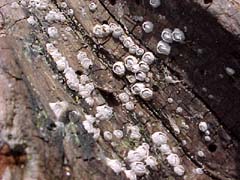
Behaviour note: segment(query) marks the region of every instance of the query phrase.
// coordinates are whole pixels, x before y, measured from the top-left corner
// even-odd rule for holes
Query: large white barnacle
[[[134,43],[131,37],[128,37],[124,39],[123,42],[123,46],[126,48],[128,48],[134,45]]]
[[[54,113],[58,121],[62,116],[63,116],[68,109],[69,105],[66,101],[58,101],[54,103],[49,103],[49,105],[51,109]]]
[[[114,73],[120,76],[123,76],[124,75],[126,70],[123,62],[119,61],[118,61],[113,64],[113,68],[112,69]]]
[[[141,59],[142,61],[150,65],[151,64],[154,62],[155,58],[155,57],[152,52],[145,52]]]
[[[140,81],[144,81],[145,80],[147,76],[146,73],[142,72],[143,71],[139,71],[135,73],[135,76],[136,80]]]
[[[163,30],[161,34],[161,37],[164,41],[168,43],[172,43],[173,42],[172,31],[171,29],[167,28],[163,29]]]
[[[36,19],[32,16],[30,16],[27,20],[28,23],[33,26],[37,24],[37,23]]]
[[[79,85],[79,95],[80,95],[84,98],[90,97],[91,95],[91,94],[95,88],[93,83],[88,83],[84,85],[80,84]]]
[[[158,42],[157,47],[157,52],[160,54],[169,55],[171,50],[171,48],[169,44],[161,40],[161,41]]]
[[[103,29],[102,25],[97,24],[97,26],[96,24],[93,28],[93,33],[95,37],[102,38],[104,37]]]
[[[119,160],[115,159],[112,159],[106,158],[106,162],[107,166],[108,166],[117,174],[119,174],[123,169],[122,164]]]
[[[97,118],[100,120],[110,120],[112,117],[113,113],[113,109],[110,107],[106,105],[100,105],[102,106],[97,106],[96,109],[97,110],[96,117]]]
[[[129,163],[138,162],[142,161],[145,157],[146,156],[144,156],[139,152],[134,150],[130,150],[128,153],[127,158],[126,158]]]
[[[65,57],[60,58],[59,60],[55,61],[57,66],[58,71],[63,71],[67,68],[69,67],[68,62]]]
[[[174,167],[174,172],[179,176],[183,176],[185,172],[185,168],[181,165],[178,165]]]
[[[129,180],[137,180],[137,178],[136,173],[132,170],[124,170],[124,172],[126,176]]]
[[[96,11],[97,7],[97,5],[93,2],[91,2],[88,6],[90,11],[92,12]]]
[[[143,143],[143,144],[139,146],[134,150],[137,152],[141,155],[142,155],[142,156],[144,159],[148,157],[149,155],[149,145],[147,143]]]
[[[151,167],[152,169],[156,168],[156,167],[158,164],[156,158],[152,156],[148,156],[145,160],[146,165]]]
[[[161,1],[159,0],[150,0],[149,3],[153,8],[156,8],[160,6],[161,5]]]
[[[174,167],[179,165],[180,163],[180,159],[177,154],[171,153],[171,154],[166,157],[168,158],[166,158],[169,164]]]
[[[199,130],[202,132],[204,132],[208,130],[208,126],[207,123],[202,121],[202,122],[199,123]]]
[[[134,104],[132,101],[128,101],[128,102],[124,104],[125,108],[129,111],[133,111],[135,109],[135,105]]]
[[[140,97],[145,100],[149,100],[152,99],[153,95],[153,91],[149,88],[143,88],[140,92]]]
[[[159,151],[160,150],[162,154],[167,154],[167,155],[171,154],[171,150],[168,144],[163,144],[159,147]]]
[[[141,137],[140,130],[138,126],[131,126],[126,128],[131,131],[130,136],[131,139],[135,139],[139,140]]]
[[[142,27],[145,33],[149,33],[153,31],[154,26],[152,22],[150,21],[145,21],[142,25]]]
[[[87,70],[92,66],[93,66],[93,63],[91,59],[87,58],[84,58],[80,60],[79,61],[83,68]]]
[[[124,32],[122,28],[119,26],[115,26],[117,27],[113,27],[112,30],[112,36],[117,39],[121,37],[122,36]]]
[[[108,141],[112,140],[112,133],[109,131],[104,131],[103,136],[106,141]]]
[[[133,66],[137,65],[138,63],[138,61],[136,57],[130,55],[128,56],[124,59],[124,63],[127,70],[132,71],[133,70]]]
[[[117,139],[122,139],[123,137],[123,131],[121,130],[115,130],[114,129],[113,134]]]
[[[182,32],[179,28],[175,28],[173,32],[172,33],[172,37],[174,41],[182,43],[180,42],[183,42],[185,40],[185,36],[183,32],[183,30]]]
[[[52,38],[57,38],[59,36],[58,31],[59,30],[55,27],[50,27],[47,29],[48,35]]]
[[[146,62],[142,61],[140,61],[139,64],[139,70],[146,73],[149,72],[150,68],[148,64]]]
[[[131,169],[135,172],[137,176],[141,176],[147,174],[148,172],[144,163],[142,162],[134,162],[130,164]]]
[[[142,83],[135,83],[131,88],[131,92],[135,95],[140,94],[140,93],[145,87],[146,86]]]
[[[152,134],[151,138],[154,144],[158,146],[163,145],[161,144],[166,144],[168,140],[168,138],[166,134],[162,132],[156,132]]]
[[[138,56],[142,56],[144,53],[145,52],[144,49],[139,47],[136,51],[136,55]]]
[[[118,96],[118,97],[122,103],[126,103],[129,102],[130,98],[128,94],[124,92],[122,94],[121,92]]]

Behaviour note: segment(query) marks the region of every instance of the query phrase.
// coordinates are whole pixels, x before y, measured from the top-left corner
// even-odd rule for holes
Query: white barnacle
[[[54,53],[52,52],[58,51],[56,47],[51,43],[48,43],[46,44],[47,52],[50,54]]]
[[[66,2],[61,2],[60,7],[64,9],[66,9],[68,6]]]
[[[149,65],[153,63],[155,59],[155,57],[152,52],[145,52],[142,57],[141,60]]]
[[[85,119],[91,123],[92,123],[92,124],[96,122],[96,118],[94,116],[85,114]]]
[[[137,64],[139,64],[139,70],[146,73],[149,72],[150,68],[148,64],[146,62],[142,61],[141,61]]]
[[[88,83],[84,85],[80,84],[79,85],[79,95],[80,95],[84,98],[90,97],[95,88],[93,83]]]
[[[81,61],[79,61],[83,68],[86,70],[90,69],[91,66],[92,68],[93,64],[92,60],[88,58],[83,58],[85,59],[81,59]]]
[[[161,1],[159,0],[150,0],[149,3],[153,8],[156,8],[160,6],[161,5]]]
[[[90,82],[90,80],[88,76],[84,74],[82,75],[80,75],[80,83],[84,85]]]
[[[142,29],[143,29],[145,33],[149,33],[153,31],[154,26],[152,22],[150,21],[145,21],[142,25]]]
[[[145,88],[141,89],[140,93],[140,97],[145,100],[149,100],[152,99],[153,95],[153,91],[149,88]]]
[[[106,141],[108,141],[112,140],[112,133],[109,131],[104,131],[103,136]]]
[[[136,82],[136,79],[134,75],[127,75],[126,78],[129,82],[130,83],[132,84]]]
[[[120,27],[115,23],[111,22],[110,21],[109,26],[111,30],[112,33],[114,29],[118,27]]]
[[[112,69],[114,73],[120,76],[123,76],[124,75],[126,70],[123,62],[119,61],[118,61],[113,64],[113,68]]]
[[[131,88],[131,92],[135,95],[140,94],[140,93],[145,87],[146,86],[142,83],[135,83]]]
[[[149,155],[149,148],[150,148],[148,144],[147,143],[143,143],[143,144],[139,146],[134,150],[137,152],[144,158],[142,159],[146,159]]]
[[[184,36],[183,30],[182,32],[179,28],[175,28],[172,33],[172,37],[174,41],[182,43],[185,39],[185,34]]]
[[[203,151],[198,151],[197,154],[199,157],[204,157],[205,155]]]
[[[174,167],[180,164],[180,159],[177,154],[171,153],[171,154],[166,157],[168,158],[166,158],[169,164]]]
[[[67,68],[69,67],[68,62],[65,57],[61,57],[59,60],[55,61],[57,66],[58,71],[63,71]]]
[[[124,104],[125,108],[129,111],[133,111],[135,109],[135,105],[134,104],[132,101],[128,101],[128,102]]]
[[[206,142],[210,142],[211,141],[211,137],[209,136],[205,136],[204,138]]]
[[[68,17],[69,16],[73,16],[74,14],[74,10],[72,9],[68,9],[67,12]]]
[[[135,54],[138,48],[139,48],[138,45],[134,44],[133,45],[129,47],[129,53],[131,54]]]
[[[119,130],[115,130],[114,129],[113,134],[117,139],[122,139],[123,137],[123,131],[118,129]]]
[[[144,53],[145,52],[144,49],[139,47],[136,51],[136,55],[138,56],[142,56]]]
[[[168,75],[165,76],[165,81],[170,84],[175,84],[180,82],[182,81],[176,80],[174,80],[172,76]]]
[[[99,137],[100,135],[100,131],[101,132],[99,128],[94,128],[93,133],[93,137],[96,141]]]
[[[200,175],[204,173],[203,169],[201,168],[197,168],[192,171],[196,174],[199,174]]]
[[[177,107],[176,109],[176,113],[181,114],[183,112],[183,108],[181,107]]]
[[[57,38],[59,36],[58,31],[59,30],[55,27],[49,27],[47,30],[49,37],[53,38]]]
[[[93,107],[95,103],[94,98],[90,97],[86,97],[85,100],[86,103],[91,107]]]
[[[93,134],[94,133],[94,129],[95,129],[93,126],[92,122],[86,120],[82,122],[84,128],[88,133],[92,133]]]
[[[185,172],[185,168],[181,165],[178,165],[174,167],[174,172],[179,176],[183,176]]]
[[[49,103],[49,105],[51,109],[54,113],[54,114],[56,117],[58,121],[64,114],[68,109],[69,105],[66,101],[58,101],[54,103]]]
[[[149,156],[144,160],[147,166],[149,166],[153,169],[155,169],[158,164],[158,163],[155,157],[151,156]]]
[[[226,67],[225,69],[226,73],[230,76],[233,76],[235,74],[235,70],[229,67]]]
[[[124,63],[127,70],[132,71],[134,66],[138,64],[138,62],[137,58],[131,55],[127,56],[124,60]]]
[[[151,138],[154,144],[158,146],[163,145],[161,144],[166,144],[168,140],[168,138],[166,134],[162,132],[158,131],[160,132],[156,132],[151,135]]]
[[[99,38],[103,38],[104,36],[103,29],[102,25],[97,24],[97,25],[94,26],[92,31],[93,31],[94,36]]]
[[[109,25],[108,24],[104,24],[102,25],[103,35],[104,37],[108,36],[112,31]]]
[[[162,154],[166,154],[167,155],[171,154],[171,150],[168,144],[163,144],[159,147],[159,151],[160,150]]]
[[[148,172],[144,163],[142,162],[134,162],[130,164],[131,169],[135,172],[137,176],[141,176],[147,174]]]
[[[208,130],[208,126],[207,123],[202,121],[203,122],[200,122],[198,126],[199,126],[199,130],[202,132],[204,132]]]
[[[128,37],[124,39],[123,42],[123,46],[126,48],[128,48],[134,45],[134,43],[131,37]]]
[[[137,180],[137,178],[136,173],[132,170],[124,170],[124,172],[126,176],[129,180]]]
[[[113,114],[113,108],[112,108],[107,105],[100,105],[102,106],[97,106],[96,109],[97,113],[96,114],[96,118],[100,120],[110,120],[112,118]]]
[[[68,86],[71,90],[78,91],[79,89],[79,81],[75,72],[72,68],[68,67],[64,70],[65,79],[66,78],[67,80],[66,82]]]
[[[30,16],[27,20],[28,23],[33,26],[37,24],[37,23],[36,19],[32,16]]]
[[[115,159],[112,159],[106,158],[106,162],[107,166],[108,166],[117,174],[119,174],[123,169],[122,164],[119,160]]]
[[[172,31],[171,29],[167,28],[163,29],[163,30],[161,34],[161,38],[164,39],[162,40],[168,43],[172,43],[173,42]]]
[[[118,97],[122,103],[126,103],[130,101],[130,98],[128,94],[124,92],[122,94],[121,92],[118,96]]]
[[[87,58],[87,53],[83,51],[79,51],[77,55],[78,62],[79,61],[80,61],[85,58]]]
[[[112,36],[117,39],[121,37],[122,36],[124,32],[122,28],[121,27],[116,25],[117,26],[113,27],[111,25],[112,32]]]
[[[142,72],[143,71],[139,71],[135,73],[135,76],[136,80],[140,81],[144,81],[145,80],[147,76],[146,73]]]
[[[161,41],[158,42],[157,47],[157,52],[160,54],[169,55],[171,51],[171,48],[169,44],[161,40]]]
[[[97,5],[93,2],[91,2],[88,6],[90,11],[93,12],[95,12],[97,8]]]
[[[142,160],[146,157],[142,155],[139,151],[131,150],[130,150],[127,155],[127,156],[126,160],[130,163],[137,162],[143,161]]]
[[[141,137],[140,130],[138,126],[131,126],[126,128],[131,131],[130,136],[131,139],[135,139],[139,140]]]

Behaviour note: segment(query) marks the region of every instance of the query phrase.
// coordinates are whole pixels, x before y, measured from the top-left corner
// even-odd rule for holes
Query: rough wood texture
[[[68,9],[61,8],[61,0],[50,1],[47,10],[41,10],[34,8],[27,8],[28,4],[18,4],[13,0],[0,0],[0,131],[0,175],[2,179],[79,179],[83,180],[96,179],[126,179],[124,172],[117,175],[106,165],[106,157],[120,160],[128,165],[126,157],[128,151],[135,148],[144,141],[151,145],[150,154],[157,158],[158,165],[156,170],[149,169],[151,173],[138,179],[192,179],[197,180],[220,179],[239,179],[240,174],[239,147],[238,143],[240,126],[238,118],[240,114],[239,85],[239,76],[240,40],[224,29],[206,10],[195,3],[187,1],[171,0],[162,4],[159,9],[154,10],[148,5],[148,1],[118,1],[96,0],[97,9],[93,14],[88,7],[90,1],[80,0],[67,0]],[[132,100],[135,104],[135,109],[132,113],[125,109],[118,98],[118,94],[131,87],[126,78],[120,78],[113,74],[112,65],[118,60],[122,61],[129,53],[119,42],[110,37],[102,39],[95,38],[91,32],[95,25],[111,22],[118,24],[125,28],[125,33],[133,38],[134,42],[144,49],[154,52],[158,59],[151,68],[151,80],[149,85],[154,91],[154,98],[150,101],[145,101],[133,95]],[[53,57],[46,51],[46,46],[49,42],[53,43],[64,56],[79,76],[84,73],[83,67],[78,63],[77,54],[79,50],[85,51],[94,64],[88,75],[96,87],[93,96],[97,102],[92,108],[75,92],[66,87],[66,80],[62,73],[57,70]],[[181,163],[185,169],[184,177],[177,176],[167,162],[166,157],[152,146],[151,135],[157,131],[165,132],[169,139],[169,144],[172,149],[181,159]],[[187,39],[185,44],[173,45],[173,50],[169,57],[157,55],[156,50],[156,45],[160,38],[160,33],[164,27],[187,29],[186,35]],[[95,115],[97,106],[106,103],[114,109],[114,117],[109,121],[100,122],[97,126],[101,129],[100,137],[96,140],[84,129],[82,122],[86,119],[85,114]],[[57,101],[65,101],[69,103],[69,107],[60,120],[65,126],[64,130],[55,125],[59,123],[48,104]],[[50,9],[58,9],[62,11],[67,20],[63,23],[48,23],[45,18]],[[141,23],[134,20],[134,16],[143,16],[143,19],[155,22],[154,32],[148,35],[144,34],[141,29]],[[125,136],[120,140],[114,137],[112,142],[104,140],[103,133],[106,129],[111,132],[116,129],[122,129]],[[127,129],[129,124],[138,125],[142,138],[138,141],[130,139]],[[203,134],[199,132],[198,125],[202,120],[208,123],[211,139],[210,143],[205,141]],[[57,27],[60,35],[56,40],[48,36],[47,28],[51,26]],[[182,81],[175,84],[168,84],[165,80],[164,70],[176,79]],[[228,65],[236,70],[235,76],[228,77],[224,70]],[[38,24],[31,26],[26,20],[31,15],[36,18]],[[234,34],[238,34],[238,22],[234,23],[234,29],[228,29]],[[76,119],[70,115],[72,111],[76,111],[80,114]],[[69,7],[75,11],[73,16],[66,14]],[[207,9],[211,12],[219,10],[212,5]],[[203,174],[196,174],[196,168],[203,168]],[[234,21],[240,20],[234,16],[228,17]],[[204,152],[204,157],[199,157],[198,151]],[[184,110],[180,113],[175,112],[178,107]],[[175,102],[167,103],[170,96]],[[238,1],[227,1],[234,4]],[[164,17],[160,19],[159,12]],[[203,87],[208,92],[202,91]],[[213,4],[220,2],[215,0]]]

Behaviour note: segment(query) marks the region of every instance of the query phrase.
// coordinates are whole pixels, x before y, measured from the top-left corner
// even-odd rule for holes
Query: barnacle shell
[[[136,55],[138,56],[142,56],[144,53],[145,52],[143,48],[138,48],[136,51]]]
[[[154,26],[152,22],[148,21],[145,21],[142,25],[142,27],[145,33],[149,33],[153,31]]]
[[[33,16],[30,16],[27,20],[27,21],[30,25],[34,25],[38,23],[37,22]]]
[[[112,140],[112,133],[109,131],[104,131],[103,135],[105,140],[109,141]]]
[[[80,83],[84,85],[85,85],[85,84],[90,82],[90,80],[88,76],[83,74],[83,75],[80,76]]]
[[[97,7],[97,5],[93,2],[92,1],[89,5],[89,10],[93,12],[96,11]]]
[[[128,101],[130,102],[125,103],[125,108],[129,111],[133,111],[135,108],[135,106],[133,102],[132,101]]]
[[[128,48],[134,45],[134,43],[132,39],[133,38],[128,37],[124,39],[123,42],[123,46],[126,48]]]
[[[84,98],[90,97],[91,95],[91,94],[95,88],[93,83],[88,83],[84,85],[80,84],[79,85],[79,95],[83,97]]]
[[[80,61],[85,58],[87,58],[87,53],[83,51],[79,51],[77,55],[77,59]]]
[[[167,135],[161,132],[156,132],[152,134],[151,138],[154,144],[158,146],[163,145],[161,144],[166,144],[168,140],[168,137],[166,136]]]
[[[180,164],[180,160],[177,154],[171,153],[171,154],[166,157],[168,158],[166,158],[168,162],[170,165],[175,167],[176,166]]]
[[[145,143],[141,145],[136,148],[135,151],[139,153],[144,159],[148,157],[149,153],[149,145]]]
[[[173,42],[172,31],[171,29],[167,28],[163,29],[163,30],[161,34],[161,37],[164,41],[168,43],[172,43]]]
[[[122,28],[119,26],[118,26],[111,28],[112,30],[112,36],[117,39],[121,37],[122,36],[124,32]]]
[[[202,133],[203,132],[207,131],[208,127],[207,123],[202,121],[202,122],[199,123],[199,129]]]
[[[133,45],[129,47],[129,53],[131,54],[135,54],[136,52],[139,47],[137,45],[133,44]]]
[[[63,71],[67,68],[69,67],[68,62],[65,57],[63,57],[58,60],[56,62],[57,67],[58,71]]]
[[[136,82],[136,79],[134,75],[127,75],[126,77],[128,81],[132,84]]]
[[[138,64],[138,61],[136,57],[130,55],[128,56],[124,59],[124,63],[127,70],[132,71],[133,70],[133,66]]]
[[[150,65],[151,64],[154,62],[155,58],[155,57],[152,52],[145,52],[141,59],[142,61]]]
[[[146,168],[146,167],[143,162],[134,162],[130,164],[131,169],[135,172],[137,176],[141,176],[147,173],[148,172]]]
[[[225,69],[226,73],[230,76],[233,76],[235,74],[235,70],[229,67],[226,67]]]
[[[131,131],[130,136],[131,139],[137,139],[137,140],[141,138],[140,130],[138,126],[131,126],[127,128]]]
[[[122,164],[119,160],[115,159],[112,159],[106,158],[106,162],[107,166],[108,166],[117,174],[118,174],[123,170],[122,165]]]
[[[86,103],[91,107],[93,107],[95,102],[94,99],[95,98],[90,97],[86,97],[88,98],[85,98]]]
[[[159,151],[160,150],[162,154],[171,154],[171,150],[168,144],[163,144],[159,147]]]
[[[127,158],[126,158],[129,163],[138,162],[142,161],[145,157],[144,155],[143,155],[139,152],[134,150],[130,150],[128,153]]]
[[[58,101],[54,103],[49,103],[49,105],[51,109],[54,113],[57,119],[57,120],[61,120],[59,119],[64,115],[67,110],[69,106],[69,104],[65,101]]]
[[[138,81],[144,81],[147,76],[144,72],[140,71],[139,71],[135,73],[135,76]]]
[[[146,62],[142,61],[140,61],[139,64],[139,70],[146,73],[149,72],[150,68],[148,64]]]
[[[94,116],[85,114],[85,119],[93,124],[94,123],[96,122],[96,118]]]
[[[145,160],[146,165],[151,167],[152,168],[156,168],[156,167],[158,164],[156,158],[152,156],[148,156]]]
[[[74,15],[74,10],[72,9],[68,9],[67,11],[67,15],[72,16]]]
[[[102,25],[103,35],[104,37],[108,36],[111,32],[111,29],[109,25],[105,24]]]
[[[100,105],[102,106],[97,106],[96,108],[97,112],[96,117],[97,118],[100,120],[110,120],[113,114],[113,109],[110,107],[106,105]]]
[[[161,1],[159,0],[150,0],[149,2],[152,7],[155,8],[159,7],[161,5]]]
[[[92,60],[88,58],[83,58],[85,59],[81,59],[80,64],[81,62],[82,67],[87,70],[92,66],[93,66],[93,64]]]
[[[126,70],[125,69],[124,63],[120,61],[118,61],[114,63],[113,68],[112,68],[114,73],[120,76],[124,75]]]
[[[171,50],[171,49],[170,45],[165,42],[161,40],[161,41],[158,42],[157,47],[157,52],[160,54],[169,55]]]
[[[95,37],[102,38],[104,37],[103,28],[102,26],[97,24],[97,26],[96,24],[93,28],[93,33]]]
[[[50,27],[47,29],[48,35],[52,38],[57,38],[59,36],[58,31],[56,27]]]
[[[123,103],[127,103],[130,99],[128,94],[123,92],[124,93],[120,93],[118,96],[121,102]]]
[[[119,139],[123,138],[123,131],[119,130],[114,130],[113,133],[114,136]]]
[[[137,177],[134,171],[132,170],[124,170],[124,172],[126,176],[129,180],[137,180]]]
[[[174,167],[174,172],[179,176],[183,176],[185,172],[185,168],[181,165],[178,165]]]
[[[136,95],[136,94],[140,94],[140,93],[145,87],[146,86],[142,83],[135,83],[131,88],[131,92]]]
[[[145,89],[141,89],[140,93],[140,97],[145,100],[150,100],[151,99],[153,95],[153,91],[152,90],[148,88],[143,88]]]
[[[180,42],[183,42],[185,40],[185,36],[183,32],[183,30],[182,32],[179,28],[175,28],[173,32],[172,33],[172,37],[174,41],[182,43]]]

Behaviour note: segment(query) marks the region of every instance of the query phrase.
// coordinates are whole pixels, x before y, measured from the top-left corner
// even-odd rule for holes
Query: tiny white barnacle
[[[118,129],[113,131],[113,135],[118,139],[122,139],[124,135],[123,136],[123,131]]]
[[[171,29],[167,28],[163,29],[163,30],[161,34],[161,37],[164,41],[168,43],[172,43],[173,42],[172,31]]]
[[[68,17],[69,16],[73,16],[74,14],[74,10],[72,9],[68,9],[67,12]]]
[[[192,171],[196,174],[199,174],[200,175],[204,173],[202,168],[197,168]]]
[[[152,52],[145,52],[142,57],[141,60],[149,65],[150,65],[154,62],[155,58],[155,57]]]
[[[120,37],[124,37],[126,36],[122,36],[124,32],[122,28],[119,26],[115,26],[117,27],[111,27],[112,31],[112,36],[117,39],[119,39],[121,42]]]
[[[183,176],[185,172],[185,168],[181,165],[178,165],[174,167],[174,172],[179,176]]]
[[[199,130],[202,132],[204,132],[208,130],[208,126],[207,123],[202,121],[202,122],[199,123]]]
[[[141,91],[145,88],[145,84],[141,83],[135,83],[131,88],[131,92],[135,95],[140,94]]]
[[[54,103],[49,103],[49,105],[51,109],[54,113],[58,121],[68,109],[69,105],[66,101],[58,101]]]
[[[126,103],[130,101],[130,98],[128,94],[124,92],[122,94],[121,92],[118,96],[118,97],[122,103]]]
[[[135,54],[138,48],[139,48],[138,45],[134,44],[133,45],[129,47],[129,53],[131,54]]]
[[[96,122],[96,118],[94,116],[85,114],[85,119],[91,123],[92,123],[92,124]]]
[[[93,2],[91,2],[88,7],[90,8],[88,9],[92,12],[95,12],[97,8],[97,5]]]
[[[33,26],[37,24],[37,23],[36,19],[32,16],[30,16],[27,20],[28,23]]]
[[[66,2],[61,2],[60,7],[64,9],[66,9],[68,6]]]
[[[204,157],[205,155],[203,151],[198,151],[197,154],[199,157]]]
[[[157,167],[158,163],[155,157],[151,156],[149,156],[144,160],[147,166],[150,166],[150,168],[155,169]]]
[[[139,70],[146,73],[149,72],[150,68],[148,64],[146,62],[142,61],[141,61],[137,64],[139,64]]]
[[[168,144],[163,144],[159,147],[159,151],[160,150],[162,154],[166,154],[167,155],[171,154],[171,150]]]
[[[209,136],[205,136],[204,138],[206,142],[210,142],[211,141],[211,137]]]
[[[104,131],[103,136],[106,141],[108,141],[112,140],[112,133],[109,131]]]
[[[134,43],[131,37],[128,37],[124,39],[123,42],[123,46],[126,48],[128,48],[134,45]]]
[[[118,61],[113,64],[113,68],[112,69],[114,73],[120,76],[123,76],[124,75],[126,70],[123,62],[119,61]]]
[[[171,51],[171,48],[169,44],[161,40],[160,40],[157,45],[157,52],[160,54],[169,55]]]
[[[124,170],[124,172],[126,176],[129,180],[137,180],[137,178],[136,173],[132,170]]]
[[[144,53],[145,52],[144,49],[139,47],[136,51],[136,55],[138,56],[142,56]]]
[[[168,140],[168,138],[166,134],[162,132],[158,131],[160,132],[156,132],[151,135],[151,138],[154,144],[158,146],[163,145],[161,144],[166,144]]]
[[[142,162],[134,162],[130,164],[131,169],[135,172],[137,176],[141,176],[147,174],[148,172],[144,163]]]
[[[145,21],[142,25],[142,29],[143,29],[145,33],[149,33],[153,31],[154,26],[152,22],[150,21]]]
[[[128,101],[128,102],[124,104],[125,108],[129,111],[133,111],[135,109],[135,105],[134,104],[132,101]]]
[[[171,154],[166,157],[168,158],[166,158],[169,164],[174,167],[180,164],[180,159],[177,154],[171,153]]]
[[[152,99],[153,95],[153,91],[149,88],[145,88],[141,89],[140,93],[140,97],[145,100],[149,100]]]
[[[181,107],[177,107],[176,112],[176,113],[181,114],[183,112],[183,108]]]
[[[170,102],[170,104],[174,102],[173,98],[168,98],[167,100],[169,104]]]
[[[147,76],[146,73],[142,72],[143,71],[139,71],[135,73],[135,76],[136,80],[140,81],[144,81],[145,80]]]
[[[150,0],[149,3],[153,8],[156,8],[160,6],[161,5],[161,1],[159,0]]]
[[[58,31],[59,30],[55,27],[48,27],[47,31],[49,36],[49,37],[53,38],[57,38],[59,36]]]
[[[227,67],[225,69],[226,73],[230,76],[233,76],[235,74],[235,70],[233,68]]]
[[[106,158],[106,162],[107,166],[108,166],[117,174],[119,174],[123,169],[122,164],[119,160],[115,159],[112,159]]]
[[[184,43],[185,37],[185,36],[183,32],[183,30],[182,32],[179,28],[175,28],[172,33],[172,37],[174,41],[182,43],[183,41]]]
[[[124,63],[127,70],[132,71],[133,70],[133,66],[138,64],[138,62],[137,58],[131,55],[130,55],[125,58],[124,59]]]
[[[113,108],[112,108],[107,105],[100,105],[102,106],[97,106],[96,108],[97,112],[96,117],[97,118],[100,120],[110,120],[112,118],[113,114]]]

